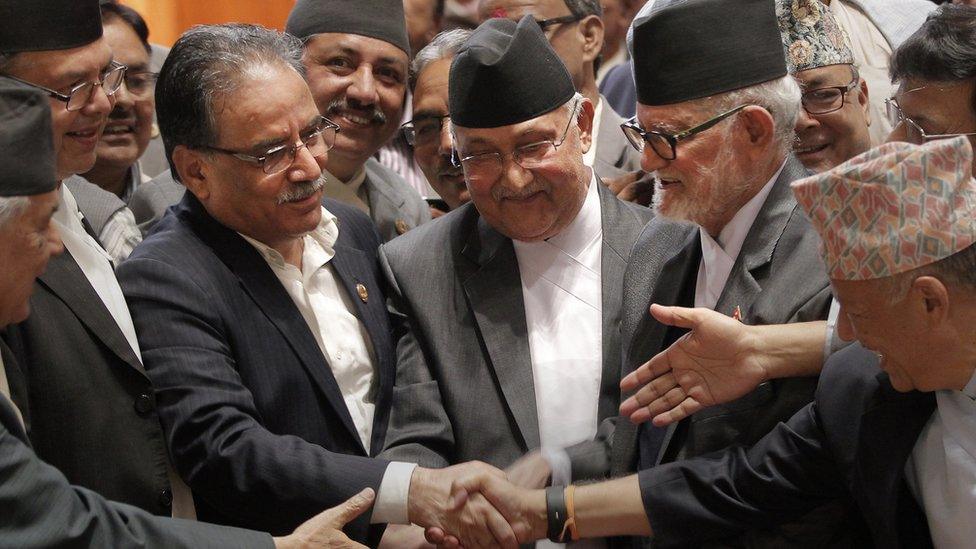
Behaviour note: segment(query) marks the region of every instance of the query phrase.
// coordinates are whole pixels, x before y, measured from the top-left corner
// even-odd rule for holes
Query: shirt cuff
[[[562,448],[542,448],[541,453],[542,457],[548,462],[551,471],[550,486],[566,486],[572,483],[572,468],[570,458],[567,452]]]
[[[386,469],[377,492],[370,522],[374,524],[380,523],[397,524],[409,524],[408,513],[408,498],[411,478],[416,464],[400,462],[390,462]]]
[[[839,316],[840,308],[839,302],[835,299],[832,299],[826,324],[826,331],[823,352],[823,357],[824,363],[835,352],[847,345],[837,334],[836,327]]]

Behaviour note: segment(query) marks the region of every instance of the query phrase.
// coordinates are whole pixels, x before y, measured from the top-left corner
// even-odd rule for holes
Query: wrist
[[[548,523],[545,489],[531,490],[527,497],[527,504],[526,519],[530,528],[530,535],[532,540],[547,539]]]
[[[741,348],[744,350],[743,357],[745,364],[755,364],[758,368],[760,378],[759,383],[765,382],[771,379],[771,368],[773,368],[769,363],[770,355],[765,347],[768,339],[764,337],[759,326],[745,325],[742,335],[742,344]]]
[[[434,485],[431,470],[417,466],[411,475],[407,501],[407,512],[410,523],[425,526],[438,525],[431,519],[431,510],[435,508],[431,506],[435,499],[431,494]],[[450,494],[444,494],[440,501],[446,501]]]

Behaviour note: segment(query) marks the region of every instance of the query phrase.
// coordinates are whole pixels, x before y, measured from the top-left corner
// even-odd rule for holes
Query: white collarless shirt
[[[355,306],[348,293],[343,287],[330,262],[335,255],[334,246],[339,234],[337,218],[322,207],[322,218],[315,230],[303,237],[302,269],[287,263],[278,251],[250,237],[241,234],[264,258],[300,312],[327,361],[340,390],[364,448],[369,453],[375,405],[376,393],[372,344],[365,326],[354,313]]]
[[[934,546],[938,548],[972,548],[976,535],[976,372],[963,391],[942,390],[936,392],[937,408],[922,431],[906,464],[905,473],[911,491],[925,512]]]
[[[598,420],[598,403],[602,373],[602,217],[595,176],[591,176],[584,203],[573,221],[559,234],[545,241],[527,242],[513,241],[520,273],[532,367],[541,443],[543,448],[568,446],[592,438],[596,432]]]
[[[754,197],[747,202],[721,230],[717,240],[710,236],[702,227],[699,231],[702,250],[702,256],[697,277],[694,306],[714,309],[726,285],[730,273],[754,222],[786,163],[785,159],[780,167]]]

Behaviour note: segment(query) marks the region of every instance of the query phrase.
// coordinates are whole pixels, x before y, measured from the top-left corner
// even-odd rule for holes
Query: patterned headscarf
[[[840,280],[868,280],[892,276],[936,262],[963,250],[976,242],[976,183],[972,176],[973,152],[967,137],[933,141],[920,146],[904,143],[887,143],[860,155],[830,170],[792,183],[794,194],[821,237],[821,252],[829,277]]]
[[[827,7],[819,0],[776,0],[776,11],[790,74],[810,69],[839,64],[854,64],[854,58],[845,32],[840,28]]]

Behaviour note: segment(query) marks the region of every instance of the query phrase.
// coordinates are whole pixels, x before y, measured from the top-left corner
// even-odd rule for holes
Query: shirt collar
[[[336,216],[323,207],[321,207],[322,214],[320,222],[314,230],[302,237],[305,245],[303,249],[303,268],[309,254],[314,247],[323,251],[320,263],[325,264],[335,255],[335,246],[339,233],[339,225]],[[288,266],[283,257],[278,251],[264,243],[241,233],[237,233],[252,245],[273,268],[283,269]]]
[[[717,242],[729,257],[733,258],[737,257],[754,222],[773,187],[786,165],[786,159],[756,195],[740,208],[729,223],[720,231]],[[703,229],[701,232],[703,245],[706,237],[710,238]]]
[[[602,238],[602,222],[601,207],[597,187],[601,183],[596,179],[595,172],[591,171],[591,177],[583,204],[573,220],[565,229],[556,235],[547,239],[548,243],[558,248],[572,257],[578,259],[585,249],[596,239]]]

